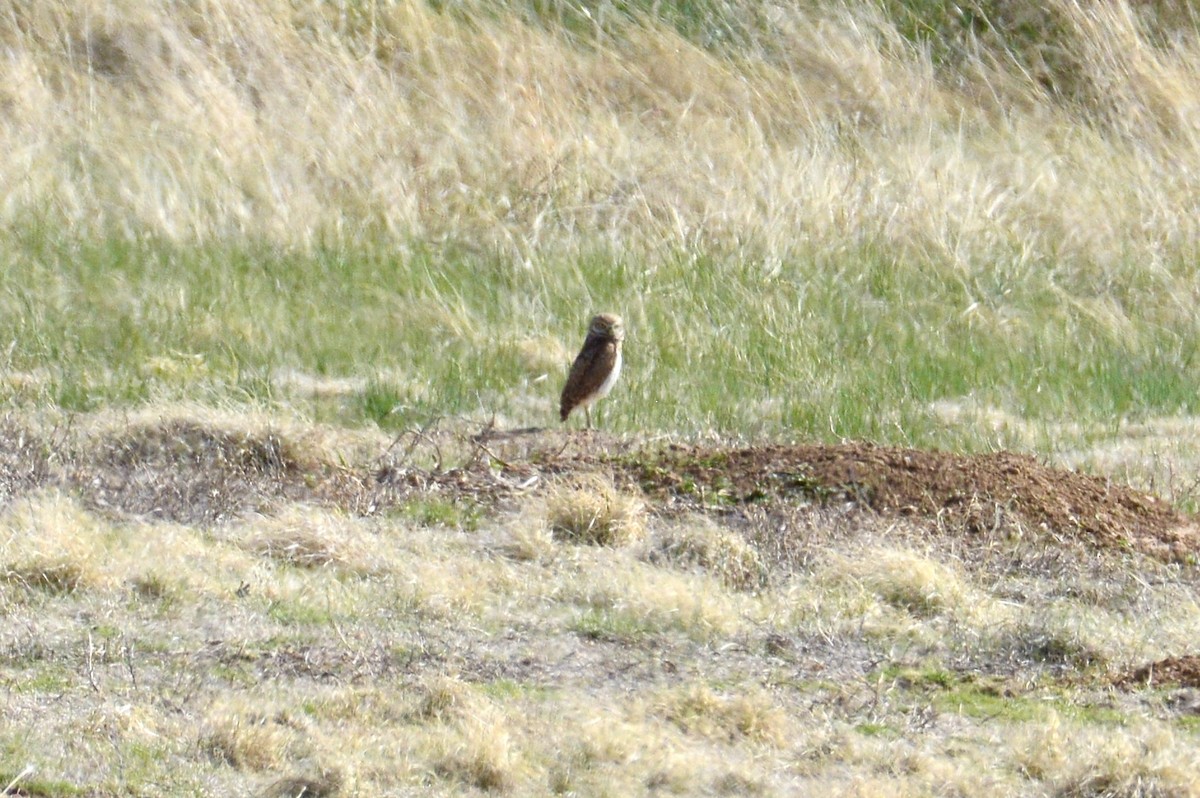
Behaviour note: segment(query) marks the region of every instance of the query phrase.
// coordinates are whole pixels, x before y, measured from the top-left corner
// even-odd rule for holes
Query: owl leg
[[[591,431],[592,427],[592,423],[590,417],[590,407],[585,407],[586,429]]]

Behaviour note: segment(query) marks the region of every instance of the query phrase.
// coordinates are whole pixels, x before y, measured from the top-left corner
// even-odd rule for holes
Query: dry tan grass
[[[540,578],[525,587],[558,602],[565,601],[584,610],[585,625],[593,622],[598,626],[592,632],[601,635],[630,636],[637,637],[673,630],[701,640],[734,633],[759,612],[759,602],[755,597],[729,588],[713,575],[658,567],[645,562],[636,550],[604,547],[572,547],[562,549],[554,559],[538,564]]]
[[[541,517],[535,518],[524,517],[519,519],[508,528],[501,549],[505,555],[518,561],[536,562],[549,562],[557,552],[558,544],[550,527]]]
[[[274,448],[281,464],[291,463],[304,470],[314,470],[370,460],[383,454],[391,440],[377,430],[341,428],[312,423],[280,405],[269,412],[242,405],[230,407],[177,402],[151,402],[135,409],[104,409],[81,418],[70,419],[87,441],[118,450],[124,441],[133,441],[145,449],[144,456],[151,456],[161,449],[167,455],[177,455],[190,449],[197,450],[208,441],[229,442],[249,450]],[[67,419],[54,416],[58,423],[66,425]]]
[[[696,566],[710,572],[728,587],[738,590],[750,590],[763,587],[767,576],[767,569],[758,551],[741,536],[721,527],[706,517],[697,516],[673,526],[660,535],[646,555],[651,562],[659,561],[674,562],[684,566]]]
[[[103,522],[85,511],[73,500],[55,491],[29,497],[9,507],[0,522],[0,577],[7,583],[34,590],[63,593],[102,586],[108,582],[104,566],[104,540],[107,530]]]
[[[504,791],[513,785],[518,756],[505,715],[489,700],[463,681],[452,677],[440,676],[426,681],[420,688],[418,701],[410,716],[415,721],[426,726],[430,738],[427,742],[434,771],[443,778],[487,791]]]
[[[448,676],[439,676],[428,680],[420,686],[419,701],[412,711],[412,718],[423,721],[437,721],[441,722],[469,717],[480,709],[480,701],[469,685],[456,678]]]
[[[200,749],[220,762],[241,770],[258,771],[277,769],[286,761],[288,749],[295,737],[295,732],[271,718],[216,711],[209,720],[200,738]]]
[[[644,504],[639,497],[620,492],[610,480],[597,474],[577,481],[573,484],[560,485],[552,489],[546,501],[546,519],[552,534],[556,539],[607,546],[625,546],[640,540],[645,536]]]
[[[1032,76],[981,59],[948,78],[938,74],[924,51],[906,45],[886,18],[869,4],[773,7],[761,46],[735,59],[698,47],[662,26],[632,27],[585,48],[558,31],[466,3],[461,17],[415,1],[369,6],[353,14],[276,2],[212,2],[182,13],[170,4],[89,2],[14,7],[0,16],[6,115],[0,133],[6,159],[0,181],[13,188],[0,211],[10,221],[47,207],[77,228],[149,229],[178,239],[248,232],[292,245],[365,233],[469,241],[510,253],[520,262],[545,251],[610,240],[633,252],[688,246],[703,238],[735,249],[750,241],[765,270],[800,242],[833,252],[843,240],[877,240],[972,271],[996,245],[1026,253],[1010,268],[1021,272],[1052,252],[1083,271],[1118,268],[1119,253],[1197,237],[1187,176],[1197,159],[1195,101],[1200,85],[1200,58],[1194,36],[1157,47],[1126,4],[1051,3],[1069,43],[1093,125],[1056,104]]]
[[[695,734],[731,742],[744,738],[777,746],[784,744],[790,728],[786,717],[767,693],[742,693],[732,696],[722,696],[703,685],[691,685],[668,693],[657,702],[657,712],[686,733]]]
[[[1046,538],[971,536],[934,523],[898,522],[836,508],[722,506],[708,513],[679,517],[636,510],[646,536],[635,546],[572,545],[552,538],[542,497],[530,491],[483,510],[477,524],[414,524],[405,513],[361,515],[332,503],[274,501],[271,510],[205,526],[156,520],[89,503],[96,493],[19,485],[0,517],[0,566],[9,572],[48,573],[47,563],[65,562],[78,576],[67,590],[46,590],[19,578],[0,581],[0,676],[7,688],[0,742],[12,760],[38,766],[19,786],[32,793],[80,790],[111,794],[132,788],[282,794],[309,786],[336,794],[476,791],[538,796],[553,788],[580,794],[738,794],[927,795],[950,790],[963,794],[1196,794],[1187,691],[1163,686],[1126,693],[1113,690],[1110,677],[1133,665],[1188,651],[1200,630],[1194,566],[1155,562],[1133,552],[1101,552]],[[274,451],[302,451],[309,434],[271,418],[247,419],[235,437],[221,420],[111,426],[81,416],[73,440],[56,451],[72,469],[109,456],[114,439],[142,458],[126,466],[148,481],[172,477],[170,429],[187,429],[191,442],[277,438]],[[524,556],[507,547],[529,527]]]
[[[1190,735],[1182,736],[1170,726],[1154,723],[1128,728],[1083,728],[1052,715],[1047,722],[1029,730],[1014,744],[1014,760],[1025,774],[1046,781],[1058,795],[1107,795],[1116,796],[1161,795],[1194,796],[1200,794],[1194,775],[1200,759]]]
[[[435,744],[440,750],[434,754],[434,771],[441,777],[454,780],[468,786],[488,791],[505,791],[513,786],[516,776],[514,770],[518,767],[506,721],[501,717],[488,718],[468,717],[456,724],[452,732]]]
[[[351,573],[367,575],[384,569],[386,563],[373,552],[378,542],[362,525],[344,514],[313,507],[294,506],[275,517],[264,517],[248,522],[240,536],[241,544],[247,551],[285,563],[304,568],[335,567]]]
[[[962,577],[945,565],[915,553],[890,548],[866,551],[843,564],[850,573],[887,605],[918,616],[930,616],[948,613],[959,613],[966,615],[976,603],[971,597]]]

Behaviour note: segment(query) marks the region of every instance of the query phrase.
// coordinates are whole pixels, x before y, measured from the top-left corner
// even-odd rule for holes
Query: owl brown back
[[[572,366],[561,395],[560,416],[564,422],[576,407],[588,408],[591,403],[607,394],[620,370],[621,358],[621,345],[624,338],[624,330],[621,318],[613,314],[599,314],[592,319],[586,339]],[[588,416],[590,427],[590,412]]]

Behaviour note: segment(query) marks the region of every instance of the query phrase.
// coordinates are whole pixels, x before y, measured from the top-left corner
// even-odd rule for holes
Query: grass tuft
[[[415,720],[444,722],[469,716],[478,699],[471,687],[457,678],[449,677],[439,677],[427,681],[420,686],[418,704],[412,711],[412,716]]]
[[[617,547],[630,545],[642,539],[646,533],[643,504],[640,498],[619,492],[611,481],[599,476],[593,476],[569,485],[561,485],[552,489],[546,501],[546,519],[554,539],[578,543]]]
[[[136,595],[141,598],[161,602],[170,602],[180,597],[184,588],[172,578],[156,572],[151,572],[134,576],[130,581],[130,585]]]
[[[506,791],[515,782],[518,757],[505,719],[494,706],[467,685],[457,679],[440,677],[422,686],[420,701],[412,717],[426,723],[433,722],[441,725],[440,734],[436,737],[432,760],[434,772],[443,778],[487,791]]]
[[[779,711],[769,696],[760,692],[723,696],[702,685],[693,685],[670,692],[660,699],[657,712],[683,731],[729,742],[744,738],[773,745],[783,744],[788,726],[785,714]]]
[[[438,775],[482,790],[501,792],[511,788],[513,780],[511,755],[507,733],[503,727],[493,726],[482,726],[465,731],[463,740],[450,751],[436,761],[434,768]]]
[[[874,553],[867,552],[865,557],[857,562],[864,584],[889,605],[914,615],[926,617],[962,611],[967,603],[966,591],[960,576],[944,565],[913,553],[886,550]]]
[[[346,781],[344,774],[338,769],[325,769],[314,773],[282,778],[268,786],[263,793],[265,798],[330,798],[343,794]]]
[[[542,518],[521,517],[508,527],[501,549],[507,557],[520,562],[547,562],[551,560],[558,549],[554,534]]]
[[[287,760],[289,750],[296,744],[296,731],[280,723],[275,719],[233,711],[214,711],[206,721],[199,740],[200,749],[215,760],[241,770],[254,771],[278,770]]]
[[[1044,780],[1057,795],[1132,797],[1150,795],[1191,795],[1194,791],[1195,751],[1191,740],[1182,738],[1170,728],[1159,724],[1141,724],[1132,728],[1083,728],[1055,717],[1045,725],[1028,731],[1016,746],[1015,763],[1030,777]]]
[[[705,517],[693,517],[661,534],[646,555],[650,562],[672,563],[685,567],[698,567],[713,574],[724,584],[734,590],[753,590],[765,587],[769,573],[757,550],[740,535],[727,529],[723,529]]]
[[[242,537],[242,546],[249,552],[300,568],[336,567],[344,571],[365,575],[371,573],[380,566],[372,551],[372,541],[346,516],[312,507],[291,507],[281,516],[260,518],[246,524]]]
[[[97,554],[104,531],[101,523],[68,498],[56,492],[48,492],[30,497],[9,507],[0,520],[0,576],[4,581],[57,595],[100,586],[106,581],[100,566],[101,559]]]

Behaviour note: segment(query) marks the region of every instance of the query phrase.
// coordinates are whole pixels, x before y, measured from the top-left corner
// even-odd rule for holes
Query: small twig
[[[540,474],[535,474],[518,483],[503,478],[489,469],[488,472],[492,479],[495,483],[510,491],[518,493],[522,493],[530,489],[540,481]]]
[[[565,451],[570,445],[573,441],[572,437],[568,436],[565,441],[562,447],[554,454],[552,459],[558,459]]]
[[[487,447],[483,442],[476,441],[477,448],[485,453],[493,460],[499,463],[503,467],[510,470],[512,467],[508,462],[498,456]]]
[[[358,652],[350,643],[345,636],[334,615],[330,595],[328,590],[326,590],[326,602],[330,625],[338,637],[347,653],[352,655],[357,656]]]
[[[405,436],[413,432],[411,429],[405,429],[398,432],[389,445],[376,460],[380,462],[388,455]]]
[[[434,449],[437,460],[437,470],[441,472],[442,456],[439,444],[427,433],[440,422],[441,416],[433,418],[420,429],[408,428],[398,433],[391,443],[379,457],[377,461],[382,461],[405,437],[411,435],[413,439],[398,460],[397,465],[409,460],[419,443],[424,440]]]
[[[514,486],[516,491],[523,492],[531,488],[540,481],[540,475],[535,474],[518,484]]]
[[[32,764],[27,764],[23,770],[0,792],[0,795],[7,795],[14,794],[14,789],[21,780],[33,774],[36,769]]]
[[[421,439],[424,439],[433,448],[435,455],[435,472],[443,472],[443,458],[440,446],[436,441],[423,430],[418,433]]]
[[[439,444],[429,435],[429,431],[438,425],[442,417],[439,416],[432,419],[419,430],[413,430],[414,439],[405,453],[404,460],[409,458],[419,442],[423,440],[433,448],[436,459],[435,468],[438,472],[442,471],[443,456]]]
[[[94,647],[92,634],[89,630],[87,639],[86,668],[86,672],[90,687],[94,692],[99,693],[101,692],[96,680],[93,667],[93,663]]]
[[[496,429],[496,416],[494,412],[488,422],[480,431],[471,437],[472,441],[477,442],[486,441],[489,436],[488,434]]]
[[[138,682],[134,665],[132,653],[133,645],[126,640],[124,644],[124,658],[127,669],[129,673],[132,685],[135,690],[138,688]]]

